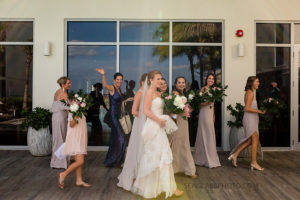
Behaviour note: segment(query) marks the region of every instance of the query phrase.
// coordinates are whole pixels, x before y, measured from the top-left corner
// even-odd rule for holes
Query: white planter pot
[[[232,127],[230,131],[229,142],[231,150],[239,143],[239,141],[245,137],[244,132],[244,128],[242,127],[238,128],[234,127]],[[251,155],[251,146],[250,146],[245,149],[239,154],[239,157],[250,157]]]
[[[51,154],[52,150],[52,136],[50,133],[49,127],[40,129],[38,131],[30,127],[28,129],[27,138],[27,142],[29,149],[30,153],[34,156],[45,156]]]

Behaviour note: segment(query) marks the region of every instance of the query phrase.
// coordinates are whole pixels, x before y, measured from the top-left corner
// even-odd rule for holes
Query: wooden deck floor
[[[60,170],[49,168],[50,157],[34,157],[30,155],[28,151],[0,151],[0,199],[3,200],[31,199],[52,200],[64,199],[69,200],[84,199],[91,200],[95,199],[108,200],[120,200],[143,199],[131,193],[121,189],[116,186],[118,176],[121,169],[104,167],[103,162],[106,152],[89,152],[86,161],[83,172],[85,179],[94,186],[90,189],[74,187],[75,176],[73,173],[66,181],[64,190],[60,190],[57,186],[57,174]],[[222,167],[214,169],[209,169],[201,167],[197,167],[198,179],[190,179],[181,174],[175,176],[179,188],[184,190],[184,195],[180,198],[169,198],[172,199],[185,199],[198,200],[202,199],[231,200],[241,200],[246,199],[261,200],[259,199],[286,200],[291,199],[296,200],[300,199],[300,152],[265,152],[262,164],[266,169],[264,172],[250,172],[249,159],[240,159],[238,169],[232,168],[230,162],[226,159],[228,152],[219,152],[220,159]],[[157,199],[165,199],[163,195]]]

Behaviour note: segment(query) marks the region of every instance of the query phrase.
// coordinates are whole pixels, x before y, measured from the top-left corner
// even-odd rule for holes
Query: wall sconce
[[[51,52],[51,45],[49,41],[48,41],[44,43],[44,56],[50,56]]]
[[[244,55],[244,45],[241,43],[239,43],[238,46],[238,57],[243,57]]]

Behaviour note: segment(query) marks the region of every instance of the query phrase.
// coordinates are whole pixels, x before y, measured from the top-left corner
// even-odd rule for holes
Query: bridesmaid
[[[204,102],[206,103],[201,103],[201,107],[199,115],[198,123],[197,134],[195,145],[195,154],[194,156],[196,165],[210,167],[208,168],[213,168],[221,166],[217,152],[216,147],[215,131],[214,124],[215,119],[214,106],[214,102]],[[201,88],[201,92],[206,92],[211,87],[215,84],[215,77],[213,74],[209,74],[206,79],[206,85]]]
[[[245,104],[243,122],[244,131],[245,137],[239,141],[238,145],[234,148],[230,154],[229,160],[231,160],[234,167],[237,167],[237,159],[239,154],[246,148],[251,144],[251,151],[252,157],[251,166],[251,170],[255,169],[261,171],[265,170],[257,163],[256,156],[258,149],[262,159],[263,155],[261,148],[259,140],[259,118],[258,114],[265,114],[267,111],[262,111],[257,108],[256,93],[257,88],[258,90],[259,84],[259,79],[255,76],[249,76],[245,87],[245,91],[244,100]]]
[[[62,190],[64,187],[64,181],[69,174],[73,171],[76,171],[76,183],[75,185],[79,187],[83,187],[87,188],[92,186],[82,180],[82,167],[84,163],[84,155],[87,154],[87,128],[86,119],[84,115],[82,115],[82,118],[76,116],[73,118],[71,113],[69,113],[67,135],[65,145],[62,154],[65,155],[75,156],[75,161],[63,172],[59,173],[58,178],[58,185]]]
[[[190,147],[189,134],[189,130],[188,121],[183,119],[181,115],[177,115],[177,122],[178,130],[175,132],[171,134],[170,140],[170,144],[173,156],[173,165],[174,173],[180,172],[184,172],[186,175],[191,177],[192,178],[197,178],[195,165],[191,151]],[[183,96],[185,95],[186,83],[186,79],[181,76],[176,78],[175,83],[175,89],[173,92],[174,94]]]
[[[103,87],[109,91],[109,99],[110,107],[109,111],[111,115],[111,120],[112,124],[111,131],[109,148],[104,164],[108,167],[118,167],[120,168],[124,159],[125,152],[126,146],[125,135],[121,125],[119,121],[119,117],[121,109],[121,105],[124,99],[120,88],[122,84],[123,80],[123,75],[120,73],[115,73],[114,78],[113,85],[108,85],[106,81],[105,73],[104,69],[96,69],[102,76]],[[134,99],[132,98],[128,98],[125,102]]]
[[[147,72],[141,76],[140,81],[140,88],[136,94],[134,98],[134,100],[132,108],[132,114],[133,114],[135,118],[134,119],[133,126],[130,137],[129,143],[123,168],[121,173],[118,177],[119,181],[117,185],[128,191],[130,191],[132,187],[134,179],[135,179],[137,175],[137,171],[140,158],[141,148],[142,150],[142,145],[141,133],[143,128],[143,124],[146,119],[145,115],[143,114],[142,107],[144,105],[140,105],[142,99],[144,88],[145,81],[147,76]]]
[[[63,104],[60,100],[68,100],[68,96],[67,92],[70,88],[71,86],[71,82],[69,78],[67,77],[62,77],[57,80],[57,82],[61,88],[57,90],[54,96],[54,100],[51,109],[52,113],[53,111],[52,120],[52,155],[50,165],[51,168],[62,168],[66,169],[68,165],[68,158],[62,160],[58,159],[54,153],[65,141],[67,130],[67,120],[68,116],[67,111],[68,107]]]
[[[162,78],[161,83],[161,85],[159,89],[160,92],[163,93],[167,92],[168,94],[169,90],[169,89],[165,78]]]

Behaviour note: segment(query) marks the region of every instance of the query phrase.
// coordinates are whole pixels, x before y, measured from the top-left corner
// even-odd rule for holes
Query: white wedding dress
[[[151,110],[153,114],[160,118],[167,120],[165,128],[160,128],[159,124],[148,117],[146,121],[142,132],[142,136],[143,146],[137,176],[131,191],[142,196],[145,198],[153,198],[157,197],[161,193],[165,192],[165,198],[169,197],[173,195],[177,188],[175,180],[174,175],[172,164],[173,158],[168,139],[166,134],[176,131],[177,127],[173,120],[167,115],[163,115],[163,111],[164,103],[161,98],[157,97],[152,101]]]

